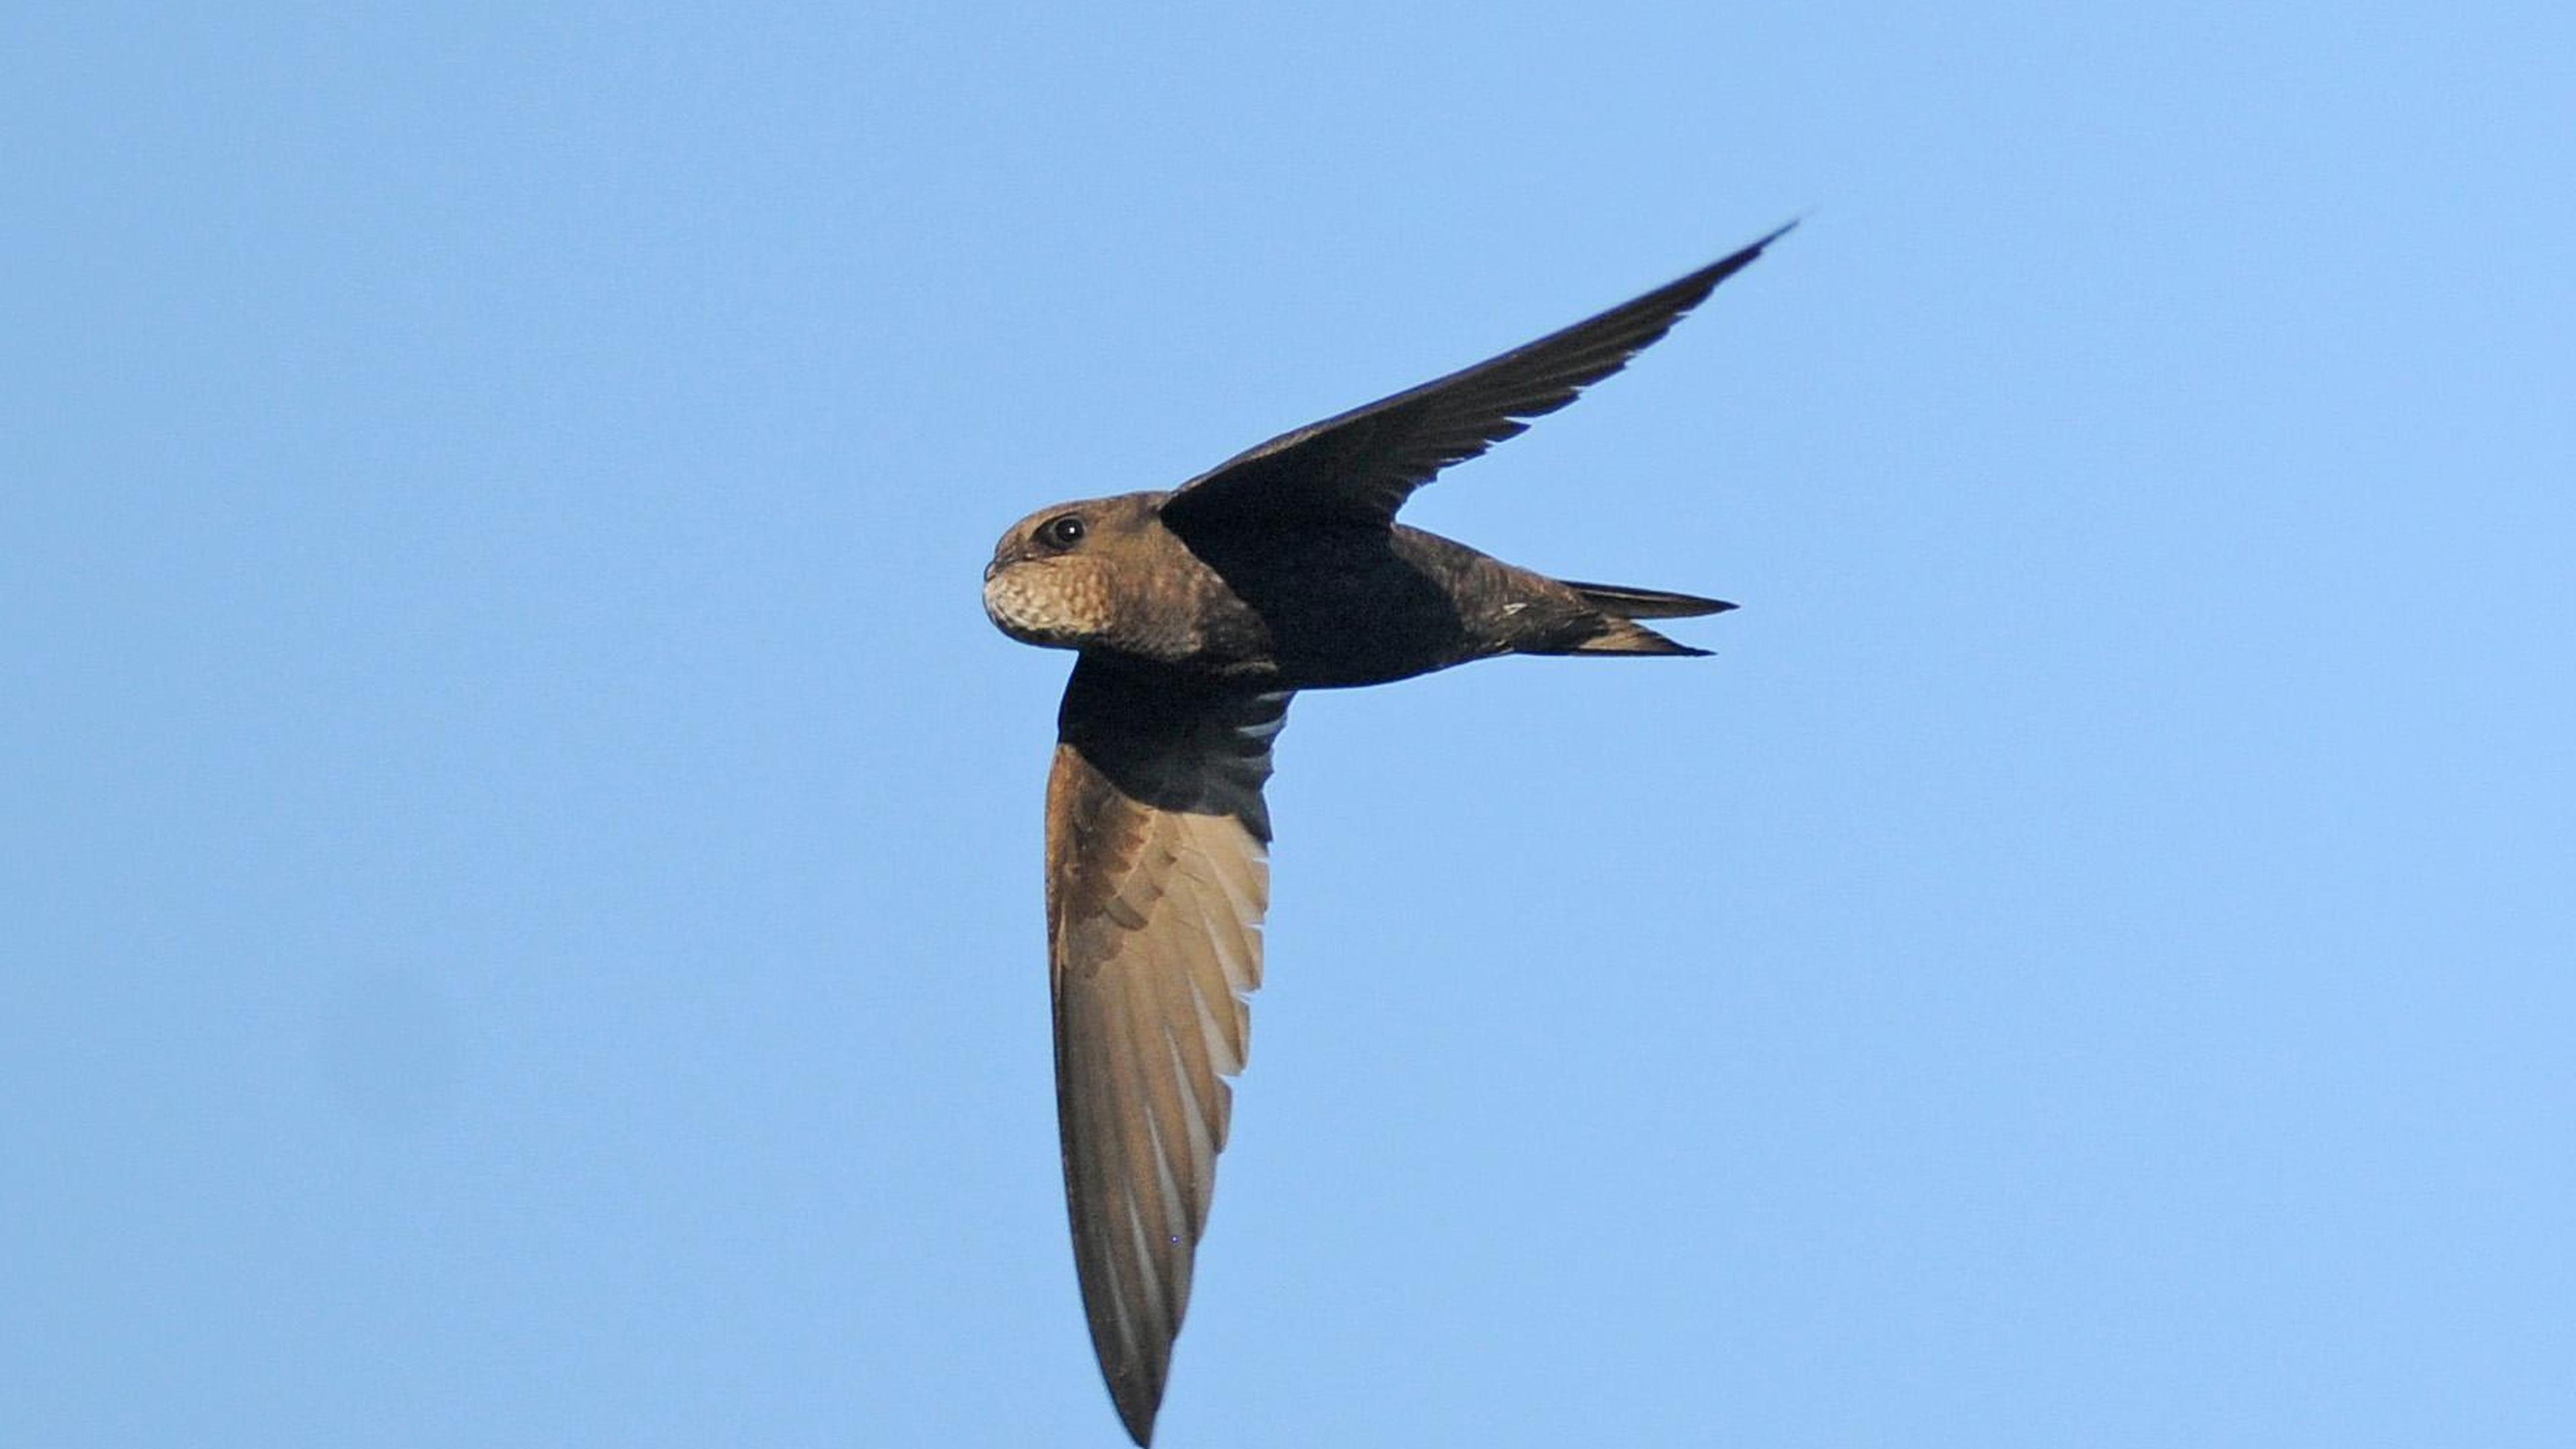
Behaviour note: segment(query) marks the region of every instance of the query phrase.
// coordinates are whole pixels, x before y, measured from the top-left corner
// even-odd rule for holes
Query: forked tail
[[[1633,620],[1695,617],[1723,612],[1737,607],[1729,602],[1675,592],[1581,582],[1561,581],[1604,615],[1601,632],[1573,647],[1573,653],[1703,656],[1711,652],[1682,644]]]
[[[1703,616],[1732,610],[1738,606],[1730,602],[1675,592],[1572,581],[1561,581],[1597,609],[1622,619],[1655,619]]]

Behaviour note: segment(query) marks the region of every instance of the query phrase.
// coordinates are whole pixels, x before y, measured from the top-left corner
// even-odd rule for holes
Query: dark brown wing
[[[1631,356],[1662,337],[1677,320],[1789,229],[1784,227],[1705,268],[1569,328],[1453,374],[1272,439],[1183,484],[1163,507],[1164,520],[1179,529],[1289,520],[1341,519],[1388,524],[1411,492],[1448,465],[1463,461],[1526,429],[1523,421],[1562,408],[1587,386],[1619,370]]]
[[[1288,696],[1225,690],[1185,677],[1082,658],[1064,697],[1047,805],[1048,898],[1060,1134],[1076,1264],[1096,1353],[1120,1417],[1139,1445],[1149,1442],[1212,1193],[1215,1160],[1228,1135],[1232,1076],[1243,1069],[1248,1043],[1247,995],[1260,984],[1269,830],[1261,789],[1270,772],[1270,740],[1283,723]]]

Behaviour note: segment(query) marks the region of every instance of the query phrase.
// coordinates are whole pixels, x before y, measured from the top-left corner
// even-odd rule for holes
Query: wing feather
[[[1557,410],[1667,333],[1675,322],[1789,229],[1784,227],[1710,265],[1594,317],[1457,372],[1268,440],[1183,484],[1163,507],[1164,521],[1182,532],[1290,520],[1389,523],[1411,493],[1441,471],[1527,429],[1526,420]]]
[[[1230,1130],[1231,1078],[1248,1056],[1248,993],[1259,984],[1269,828],[1260,790],[1270,771],[1269,742],[1284,718],[1287,694],[1254,694],[1086,658],[1078,662],[1062,708],[1048,807],[1048,907],[1061,1142],[1076,1263],[1096,1353],[1120,1418],[1140,1445],[1149,1442],[1212,1198],[1216,1158]]]

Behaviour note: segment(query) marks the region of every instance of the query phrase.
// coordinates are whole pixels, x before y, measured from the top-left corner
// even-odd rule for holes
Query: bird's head
[[[988,616],[1003,633],[1025,644],[1062,648],[1119,647],[1120,625],[1140,576],[1133,566],[1149,553],[1163,530],[1155,508],[1163,494],[1131,494],[1055,505],[1024,517],[1003,534],[984,573],[983,599]]]

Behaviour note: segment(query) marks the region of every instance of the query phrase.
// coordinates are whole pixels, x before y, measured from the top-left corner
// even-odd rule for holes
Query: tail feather
[[[1620,619],[1655,619],[1703,616],[1732,610],[1738,606],[1730,602],[1674,592],[1566,580],[1561,582],[1578,593],[1591,606]]]
[[[1567,649],[1568,653],[1689,656],[1706,656],[1710,651],[1685,645],[1662,634],[1626,619],[1613,616],[1602,618],[1600,632]]]

